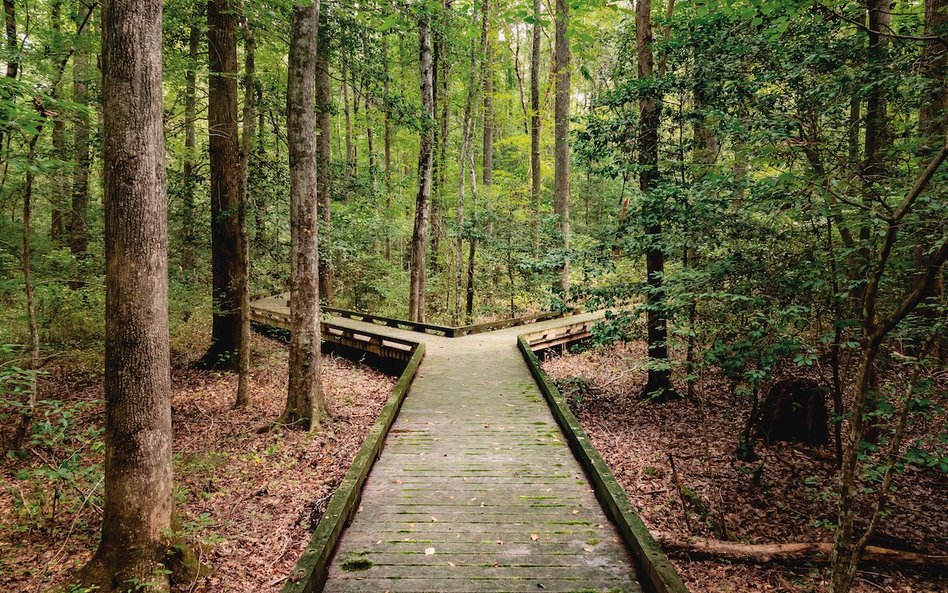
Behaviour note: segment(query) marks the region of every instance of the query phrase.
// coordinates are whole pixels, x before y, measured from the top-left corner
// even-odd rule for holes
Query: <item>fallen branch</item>
[[[786,562],[806,562],[829,563],[832,556],[833,544],[828,542],[781,543],[773,544],[745,544],[716,540],[697,539],[683,540],[667,536],[658,535],[658,539],[666,552],[673,554],[686,554],[692,558],[718,559],[722,558],[753,563]],[[937,572],[948,572],[948,555],[932,555],[867,545],[862,555],[861,564],[886,565],[896,565]]]

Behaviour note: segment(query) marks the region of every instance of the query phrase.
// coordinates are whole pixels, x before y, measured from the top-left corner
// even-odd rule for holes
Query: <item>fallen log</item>
[[[829,563],[832,556],[833,543],[815,542],[760,544],[746,544],[717,540],[698,539],[685,540],[659,535],[658,539],[666,552],[675,555],[685,555],[695,559],[725,559],[755,563],[784,562],[802,562]],[[927,571],[948,572],[948,555],[934,555],[874,546],[867,546],[862,556],[861,564],[882,565],[898,565]]]

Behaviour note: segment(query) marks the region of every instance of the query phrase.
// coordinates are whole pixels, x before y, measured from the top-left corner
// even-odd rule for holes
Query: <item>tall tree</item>
[[[165,583],[155,589],[167,588],[167,576],[161,569],[171,522],[172,500],[171,417],[167,280],[167,208],[162,113],[162,2],[158,0],[119,1],[105,0],[102,5],[102,87],[106,286],[105,391],[105,489],[101,538],[96,553],[82,571],[81,580],[103,592],[125,591],[146,582]]]
[[[317,125],[319,132],[317,143],[317,161],[318,207],[322,230],[327,233],[331,223],[331,126],[332,102],[330,80],[330,38],[328,28],[329,5],[321,6],[316,63],[316,97]],[[334,299],[332,266],[324,257],[319,264],[319,294],[325,305],[332,305]]]
[[[242,118],[242,130],[240,146],[240,184],[238,212],[240,241],[239,246],[240,267],[242,271],[238,288],[240,308],[240,346],[238,354],[237,369],[239,373],[235,407],[243,407],[249,404],[250,354],[249,250],[247,219],[250,166],[252,157],[256,118],[255,112],[256,42],[249,15],[245,13],[242,30],[244,45],[244,96]]]
[[[531,181],[531,194],[534,211],[534,244],[538,244],[538,223],[541,201],[541,186],[540,149],[541,127],[539,80],[541,75],[540,68],[541,38],[541,0],[534,0],[532,14],[534,21],[532,32],[530,71],[530,136],[531,140],[530,159]]]
[[[569,168],[570,161],[569,144],[570,62],[570,50],[568,34],[568,25],[569,19],[568,10],[569,4],[568,0],[557,0],[556,7],[555,42],[556,84],[554,113],[555,139],[554,205],[554,213],[557,217],[564,254],[564,259],[560,272],[559,288],[566,293],[569,289],[569,265],[567,251],[569,247]]]
[[[383,33],[381,50],[384,71],[383,78],[383,100],[386,108],[383,114],[383,152],[383,164],[385,183],[385,216],[391,216],[392,198],[392,178],[391,174],[392,138],[392,126],[388,108],[390,96],[389,48],[388,35]],[[391,262],[392,254],[392,243],[391,230],[386,227],[385,248],[385,259]]]
[[[190,271],[195,265],[196,229],[194,224],[195,192],[196,130],[197,110],[197,77],[196,73],[200,46],[200,27],[196,24],[192,24],[189,31],[188,62],[185,77],[185,139],[182,175],[184,185],[183,189],[182,238],[183,243],[181,265],[184,270]]]
[[[316,60],[319,19],[319,4],[317,0],[313,4],[293,6],[288,69],[287,108],[287,131],[290,171],[291,255],[290,285],[291,333],[289,349],[289,376],[287,400],[280,422],[317,431],[326,412],[320,381],[320,337],[318,275],[318,252],[317,171],[315,129]]]
[[[342,84],[343,102],[345,122],[345,135],[347,174],[353,177],[356,173],[357,165],[356,145],[353,139],[352,119],[349,89],[351,81],[351,75],[349,67],[351,60],[351,56],[347,55],[342,57]]]
[[[432,182],[432,164],[434,153],[433,141],[435,121],[433,87],[433,65],[431,43],[431,16],[426,8],[422,7],[418,19],[419,51],[419,86],[423,112],[423,122],[420,136],[418,166],[418,183],[413,234],[411,247],[409,309],[409,316],[412,321],[425,322],[425,274],[426,252],[428,240]]]
[[[462,126],[462,139],[460,153],[458,177],[459,181],[456,211],[456,248],[454,264],[455,270],[455,297],[453,319],[455,324],[460,324],[463,281],[463,247],[466,200],[466,181],[469,164],[472,160],[470,156],[473,150],[474,116],[473,112],[479,86],[476,71],[476,48],[472,40],[471,44],[469,64],[470,80],[463,113]],[[470,179],[472,191],[476,183],[476,175],[472,174]],[[470,309],[473,305],[473,294],[471,294]]]
[[[490,0],[482,0],[482,32],[481,36],[483,56],[482,66],[483,86],[483,152],[482,179],[483,185],[488,186],[492,185],[493,163],[493,149],[494,127],[493,99],[494,89],[493,43],[491,25],[491,9]]]
[[[89,50],[85,46],[87,41],[79,35],[73,65],[73,101],[83,107],[77,111],[74,118],[73,157],[74,164],[71,197],[71,207],[67,225],[71,252],[75,255],[81,255],[87,252],[89,239],[88,232],[89,176],[91,163],[90,140],[90,118],[86,108],[90,102],[89,83],[92,73]],[[88,10],[84,2],[79,2],[81,9],[76,12],[76,26],[80,28],[83,16]]]
[[[62,241],[65,236],[65,223],[64,218],[68,211],[66,203],[66,197],[68,190],[68,177],[62,174],[54,176],[53,185],[53,206],[51,217],[50,238],[57,243]],[[52,141],[54,157],[64,164],[68,162],[69,158],[66,143],[66,122],[62,114],[57,114],[53,124]],[[58,41],[62,33],[62,22],[61,17],[63,0],[56,0],[52,3],[51,12],[51,18],[54,35]],[[56,85],[53,90],[52,95],[54,99],[61,99],[60,85]]]
[[[644,197],[643,215],[645,219],[647,291],[647,334],[649,363],[647,383],[644,394],[649,397],[666,397],[672,394],[671,373],[668,363],[667,336],[667,321],[664,309],[665,304],[663,280],[664,270],[664,255],[661,244],[661,213],[654,195],[655,186],[659,178],[658,159],[658,135],[660,120],[659,98],[651,81],[654,75],[653,37],[650,0],[641,0],[636,3],[636,42],[638,77],[642,82],[639,103],[638,162],[640,168],[639,185]]]
[[[246,271],[243,266],[241,223],[241,181],[237,109],[238,101],[237,68],[237,4],[232,0],[209,0],[208,5],[208,37],[209,71],[208,120],[210,143],[211,218],[213,322],[211,346],[204,358],[205,365],[236,369],[242,333],[241,304],[243,286],[246,282]]]

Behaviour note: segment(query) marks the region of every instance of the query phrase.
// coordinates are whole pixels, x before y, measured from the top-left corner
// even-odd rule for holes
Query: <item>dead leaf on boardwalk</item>
[[[530,535],[530,539],[533,541],[537,541],[539,538],[538,534],[534,533]]]
[[[434,555],[435,553],[435,549],[434,547],[430,547],[425,549],[425,555],[427,556]]]

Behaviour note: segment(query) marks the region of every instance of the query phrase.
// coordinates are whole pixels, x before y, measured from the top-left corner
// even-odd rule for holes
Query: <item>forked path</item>
[[[615,527],[607,519],[579,463],[574,457],[516,345],[516,335],[583,320],[584,316],[574,317],[458,338],[444,338],[338,318],[332,322],[364,331],[427,343],[425,359],[364,487],[360,507],[339,541],[324,590],[328,593],[351,592],[592,592],[641,591],[634,564]]]
[[[455,592],[506,591],[639,591],[635,568],[618,534],[602,510],[580,466],[572,454],[516,346],[516,335],[526,330],[518,328],[460,338],[441,338],[371,325],[371,331],[426,342],[426,357],[364,488],[360,510],[343,535],[331,565],[325,591]],[[530,331],[557,325],[556,321],[530,327]],[[357,326],[368,331],[368,323]]]

